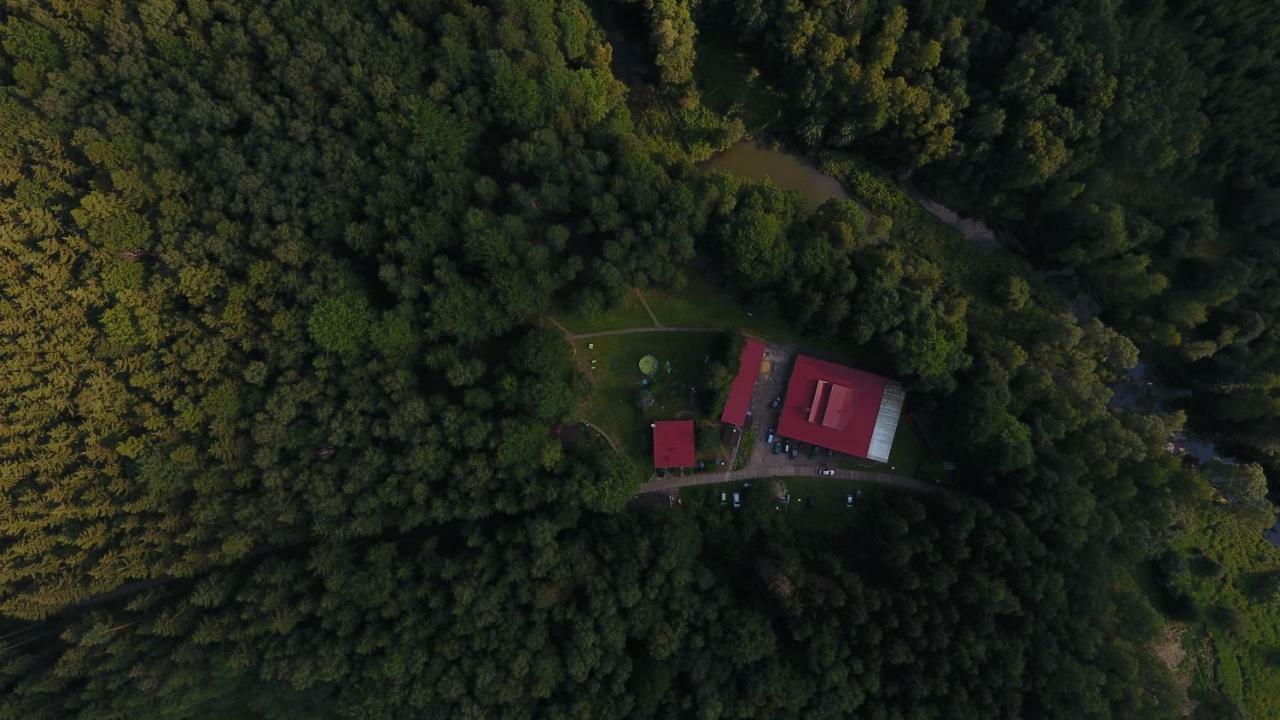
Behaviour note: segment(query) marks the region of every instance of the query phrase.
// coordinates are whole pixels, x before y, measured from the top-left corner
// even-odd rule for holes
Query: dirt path
[[[569,329],[554,318],[548,315],[544,318],[568,337],[572,337],[573,333]]]
[[[1197,703],[1190,698],[1188,691],[1191,683],[1191,675],[1185,666],[1187,654],[1183,646],[1183,638],[1186,632],[1186,626],[1169,622],[1165,626],[1162,640],[1155,643],[1153,650],[1158,658],[1166,665],[1173,675],[1182,695],[1183,703],[1181,715],[1189,718],[1194,712]]]
[[[617,451],[618,447],[616,442],[608,433],[598,426],[584,419],[579,421],[584,425],[594,430],[602,437],[606,440],[612,450]]]
[[[639,288],[632,288],[641,304],[651,319],[655,327],[658,328],[662,327],[662,323],[658,319],[656,315],[653,311]]]
[[[714,472],[682,476],[670,476],[652,479],[638,487],[637,493],[667,492],[681,488],[735,481],[780,477],[816,475],[816,467],[805,464],[789,464],[785,465],[750,465],[740,470],[723,473]],[[856,480],[875,483],[913,492],[935,494],[956,494],[949,489],[912,478],[884,473],[857,470],[835,469],[831,479]]]

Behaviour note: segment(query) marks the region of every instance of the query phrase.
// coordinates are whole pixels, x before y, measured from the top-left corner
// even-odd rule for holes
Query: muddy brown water
[[[835,178],[819,171],[817,167],[802,157],[778,150],[772,150],[749,140],[738,143],[701,164],[704,171],[716,170],[726,172],[757,181],[770,180],[781,189],[798,192],[804,199],[807,208],[810,213],[828,199],[849,200],[849,195]]]

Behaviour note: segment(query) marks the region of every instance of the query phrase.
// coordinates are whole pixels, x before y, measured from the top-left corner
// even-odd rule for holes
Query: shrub
[[[1189,566],[1191,572],[1200,577],[1205,578],[1215,578],[1219,577],[1223,574],[1224,570],[1223,566],[1208,556],[1200,555],[1190,559]]]
[[[910,201],[903,191],[891,182],[865,171],[855,171],[846,181],[851,192],[869,208],[876,213],[885,214],[891,217],[898,217],[909,209]]]

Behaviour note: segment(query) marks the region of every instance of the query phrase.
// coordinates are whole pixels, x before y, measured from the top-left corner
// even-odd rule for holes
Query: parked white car
[[[732,502],[735,509],[741,507],[741,497],[739,492],[732,492]]]
[[[835,475],[835,470],[831,468],[822,468],[818,470],[818,475],[823,476],[830,477]]]

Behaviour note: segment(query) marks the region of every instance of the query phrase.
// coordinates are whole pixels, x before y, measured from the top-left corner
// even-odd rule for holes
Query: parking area
[[[814,475],[820,467],[835,467],[841,458],[827,450],[792,441],[793,453],[774,452],[774,444],[785,439],[775,437],[770,441],[770,430],[776,431],[780,409],[776,406],[783,397],[797,351],[794,345],[766,343],[765,360],[768,364],[768,372],[762,375],[757,383],[752,401],[752,409],[755,446],[748,467],[754,469],[787,468],[799,465],[811,468]],[[783,471],[778,474],[796,474],[791,471]],[[809,474],[808,470],[798,474]]]
[[[875,483],[837,478],[830,479],[815,477],[768,478],[691,487],[680,490],[677,504],[689,511],[703,513],[744,513],[770,516],[795,525],[799,529],[822,532],[838,532],[863,518],[886,489]]]

